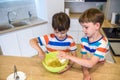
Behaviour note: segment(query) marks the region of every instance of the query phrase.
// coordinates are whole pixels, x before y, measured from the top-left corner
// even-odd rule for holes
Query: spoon
[[[20,79],[17,73],[17,69],[15,65],[14,66],[14,76],[15,80],[19,80]]]

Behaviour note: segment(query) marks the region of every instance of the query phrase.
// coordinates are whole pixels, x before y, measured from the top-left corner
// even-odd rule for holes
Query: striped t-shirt
[[[67,35],[65,39],[64,40],[60,40],[53,34],[48,34],[50,35],[46,35],[39,37],[38,38],[40,45],[43,46],[41,45],[45,46],[48,52],[51,52],[59,50],[66,52],[75,51],[77,48],[73,39],[71,36]]]
[[[94,42],[90,43],[88,39],[88,37],[85,37],[81,38],[81,53],[83,54],[87,54],[87,53],[91,55],[92,57],[92,55],[96,56],[100,58],[100,62],[101,61],[105,59],[105,56],[109,49],[109,43],[106,37],[102,36],[100,39]]]

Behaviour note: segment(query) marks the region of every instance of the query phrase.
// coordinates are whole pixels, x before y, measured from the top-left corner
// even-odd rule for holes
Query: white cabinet
[[[42,24],[40,25],[34,26],[30,28],[27,28],[19,30],[12,32],[10,32],[6,34],[0,35],[0,46],[2,50],[3,55],[18,56],[29,57],[33,56],[37,54],[37,51],[30,46],[29,42],[31,38],[40,36],[46,34],[48,32],[47,29],[47,24]]]
[[[32,29],[30,28],[26,28],[28,29],[24,29],[17,31],[16,30],[17,40],[18,38],[18,43],[21,54],[21,56],[28,57],[30,57],[36,55],[36,53],[34,49],[30,46],[29,41],[32,37],[33,39]]]
[[[80,40],[84,34],[82,30],[82,27],[79,22],[77,18],[71,18],[70,21],[71,19],[70,28],[68,32],[68,34],[70,34],[74,39],[77,44],[81,43],[80,42]]]
[[[4,34],[1,36],[0,37],[0,47],[1,45],[3,55],[17,56],[21,56],[28,57],[35,55],[34,50],[32,50],[32,48],[29,44],[29,40],[33,37],[32,30],[30,29],[21,29],[23,30],[13,31],[15,32],[10,32],[6,34]]]
[[[40,25],[34,26],[30,28],[25,29],[17,31],[18,40],[20,48],[20,49],[22,56],[26,57],[30,57],[38,54],[36,50],[31,47],[29,43],[30,39],[33,39],[31,38],[41,36],[47,34],[48,30],[47,28],[47,24],[42,24]]]
[[[3,55],[16,56],[21,56],[21,52],[19,48],[21,48],[19,46],[17,37],[16,32],[12,32],[2,35],[0,35],[0,44],[2,51]]]
[[[85,0],[65,0],[65,2],[85,2]]]

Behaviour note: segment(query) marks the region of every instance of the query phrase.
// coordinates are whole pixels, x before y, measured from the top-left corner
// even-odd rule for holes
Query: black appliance
[[[85,2],[107,2],[107,0],[85,0]]]
[[[120,14],[117,14],[115,20],[115,24],[120,26]]]
[[[102,28],[107,37],[107,38],[111,38],[116,39],[114,38],[120,39],[120,27],[116,28]]]

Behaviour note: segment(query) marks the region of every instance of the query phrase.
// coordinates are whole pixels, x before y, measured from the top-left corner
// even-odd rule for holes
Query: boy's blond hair
[[[80,16],[79,21],[80,23],[84,23],[93,22],[95,24],[96,23],[100,23],[100,28],[103,23],[104,19],[104,13],[103,13],[99,10],[95,8],[92,8],[87,10]]]

